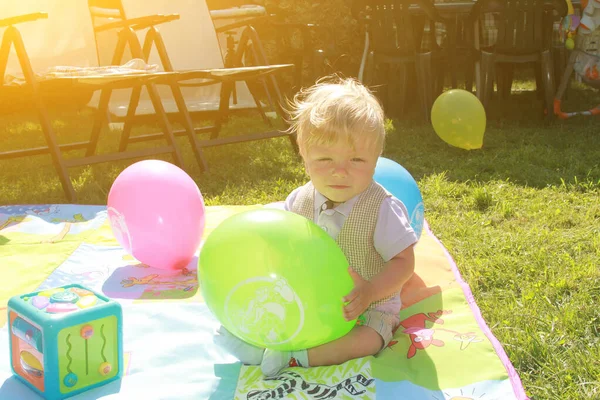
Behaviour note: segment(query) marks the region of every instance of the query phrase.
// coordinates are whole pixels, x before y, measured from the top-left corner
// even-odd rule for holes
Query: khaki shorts
[[[400,320],[398,316],[394,314],[386,313],[372,309],[373,310],[368,310],[359,317],[357,321],[357,325],[362,326],[367,326],[375,330],[382,338],[384,342],[382,349],[386,348],[393,336],[393,331],[399,324]]]

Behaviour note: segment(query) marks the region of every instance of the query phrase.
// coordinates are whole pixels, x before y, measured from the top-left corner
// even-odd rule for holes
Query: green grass
[[[576,118],[545,125],[539,118],[540,104],[530,92],[512,96],[508,103],[495,103],[489,117],[484,146],[481,150],[466,151],[450,147],[440,140],[431,128],[412,119],[391,122],[385,156],[396,160],[408,169],[418,181],[424,197],[427,222],[455,259],[465,279],[469,284],[486,321],[507,352],[522,380],[528,394],[534,399],[600,399],[600,272],[600,131],[598,118]],[[208,204],[251,204],[282,200],[292,189],[306,181],[301,162],[285,138],[206,149],[212,171],[201,176],[185,140],[181,138],[187,169],[198,184]],[[0,161],[0,204],[19,203],[62,203],[65,199],[48,156]],[[70,169],[81,204],[104,204],[112,182],[121,170],[132,161]],[[33,119],[20,115],[3,117],[0,121],[0,151],[43,142]],[[61,142],[84,139],[90,127],[90,112],[64,112],[55,123]],[[228,134],[262,127],[255,117],[236,117],[225,129]],[[596,105],[600,100],[592,90],[571,91],[570,98],[582,99],[573,109]],[[116,148],[116,136],[113,132],[113,138],[102,141],[102,150]]]

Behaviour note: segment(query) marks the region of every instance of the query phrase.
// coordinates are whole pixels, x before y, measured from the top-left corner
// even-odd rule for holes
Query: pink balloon
[[[205,208],[202,195],[198,187],[190,176],[180,168],[168,162],[157,160],[145,160],[133,164],[120,173],[113,183],[108,196],[108,216],[112,230],[117,240],[126,251],[139,261],[155,268],[171,270],[180,269],[188,265],[199,247],[205,225]]]

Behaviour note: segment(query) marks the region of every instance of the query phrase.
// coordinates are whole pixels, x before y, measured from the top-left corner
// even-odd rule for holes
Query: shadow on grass
[[[408,169],[417,181],[429,174],[445,172],[448,180],[484,182],[492,180],[509,180],[516,184],[538,188],[572,183],[579,190],[597,189],[600,185],[600,138],[598,132],[598,119],[591,117],[578,117],[563,121],[543,122],[542,104],[533,92],[514,92],[508,99],[492,101],[488,117],[483,149],[468,151],[451,147],[438,137],[431,126],[422,122],[412,109],[401,120],[395,119],[387,140],[384,156],[394,159]],[[286,137],[214,147],[204,149],[211,171],[201,174],[186,137],[177,137],[183,153],[186,170],[198,184],[207,201],[214,204],[244,204],[282,200],[295,187],[307,180],[301,161]],[[0,204],[65,203],[65,197],[48,154],[0,161],[0,183],[3,187],[0,196]],[[81,204],[106,204],[107,195],[114,180],[123,169],[140,159],[131,159],[68,169]],[[0,116],[0,151],[43,145],[43,138],[34,115],[29,114]],[[60,143],[88,140],[92,122],[90,110],[55,113],[54,125]],[[270,130],[254,112],[248,112],[231,118],[222,130],[222,136],[237,135],[241,133]],[[577,88],[570,91],[565,108],[569,110],[584,110],[600,102],[598,93],[589,89]],[[117,150],[120,132],[104,128],[97,153]],[[141,148],[165,144],[157,141],[131,144],[131,148]],[[157,130],[155,125],[135,127],[135,134]],[[66,158],[83,156],[83,150],[64,152]],[[170,155],[154,157],[172,162]]]

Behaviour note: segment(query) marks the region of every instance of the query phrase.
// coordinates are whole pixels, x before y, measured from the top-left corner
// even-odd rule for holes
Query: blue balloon
[[[374,180],[402,202],[407,209],[410,223],[418,238],[420,238],[424,224],[424,206],[421,193],[415,180],[409,172],[399,164],[389,159],[380,156],[375,168]]]

